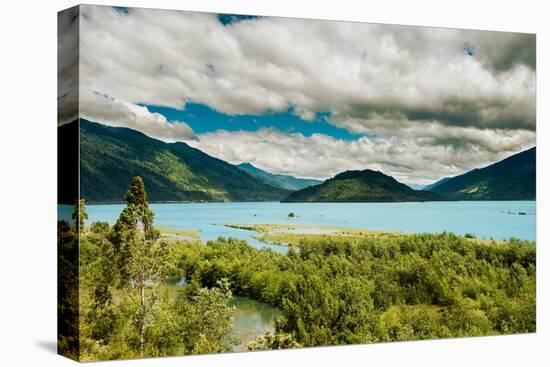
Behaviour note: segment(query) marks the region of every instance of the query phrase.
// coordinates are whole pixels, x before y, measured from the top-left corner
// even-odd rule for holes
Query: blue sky
[[[183,110],[167,107],[151,105],[144,105],[150,112],[163,114],[169,121],[183,121],[189,125],[197,135],[222,130],[234,132],[237,131],[246,131],[253,132],[263,128],[275,129],[287,133],[299,133],[308,137],[314,134],[323,134],[337,139],[348,140],[355,140],[367,134],[354,134],[345,129],[337,127],[328,123],[326,119],[331,116],[329,112],[318,112],[312,121],[306,121],[293,114],[291,108],[282,113],[271,113],[267,112],[261,115],[241,114],[243,115],[230,115],[219,112],[203,104],[198,104],[188,103]]]

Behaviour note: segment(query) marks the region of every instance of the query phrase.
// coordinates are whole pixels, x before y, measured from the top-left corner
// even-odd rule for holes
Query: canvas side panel
[[[79,313],[79,241],[78,228],[75,221],[74,209],[79,197],[79,147],[78,94],[79,70],[78,66],[79,54],[79,6],[58,12],[58,125],[58,146],[58,242],[57,246],[58,276],[58,317],[57,329],[58,353],[66,357],[76,360],[80,360]]]

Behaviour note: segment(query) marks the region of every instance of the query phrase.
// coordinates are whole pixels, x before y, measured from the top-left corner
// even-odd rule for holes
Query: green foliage
[[[159,240],[159,233],[153,226],[153,214],[148,206],[147,195],[141,177],[135,177],[126,195],[127,205],[111,230],[107,223],[95,223],[90,226],[90,231],[80,238],[80,326],[76,321],[72,327],[80,327],[80,342],[75,346],[70,345],[72,339],[60,338],[70,351],[85,360],[121,359],[210,352],[230,351],[234,341],[230,337],[234,311],[230,303],[232,293],[227,280],[220,278],[211,289],[202,288],[195,283],[185,287],[176,297],[162,288],[162,284],[170,270],[178,269],[173,257],[181,253],[169,249],[167,242]],[[60,222],[60,228],[75,233],[68,224]],[[71,274],[78,289],[78,272]],[[71,236],[61,232],[59,238],[70,240]],[[72,302],[67,301],[67,305],[78,305],[78,301]]]
[[[137,131],[119,127],[110,127],[80,119],[80,173],[81,195],[91,202],[122,202],[129,181],[139,173],[147,185],[149,200],[154,201],[271,201],[280,200],[291,191],[270,184],[245,172],[233,165],[210,156],[181,142],[169,144],[146,136]],[[70,129],[72,124],[66,124],[59,129]]]
[[[79,268],[78,264],[79,254],[79,232],[66,221],[58,221],[57,244],[57,256],[58,300],[57,331],[58,349],[59,353],[72,359],[76,360],[80,360],[79,325]]]
[[[95,222],[90,225],[90,232],[98,235],[107,236],[110,230],[110,227],[108,222]]]
[[[259,337],[257,340],[252,342],[247,345],[247,349],[250,351],[268,350],[298,348],[302,347],[302,345],[296,341],[292,334],[286,333],[277,333],[273,334],[269,332],[264,335]]]
[[[536,148],[534,147],[514,155],[484,168],[476,169],[433,185],[428,190],[454,199],[465,200],[533,200],[536,196]]]
[[[183,334],[187,352],[192,353],[204,353],[225,352],[230,351],[235,342],[230,336],[233,322],[234,310],[234,306],[230,306],[230,302],[232,294],[227,279],[222,278],[216,282],[218,286],[211,288],[201,288],[195,285],[196,291],[190,290],[186,293],[181,293],[176,302],[185,312],[186,316],[182,324],[181,333]],[[182,306],[182,302],[187,302],[186,306]]]
[[[534,243],[513,238],[505,243],[461,237],[450,233],[398,235],[331,235],[301,237],[285,256],[267,249],[257,250],[241,240],[220,238],[205,245],[200,240],[163,242],[153,224],[154,217],[148,205],[143,180],[135,177],[126,196],[127,204],[113,228],[105,223],[93,223],[80,239],[80,248],[75,240],[76,228],[65,222],[59,222],[59,243],[66,257],[60,258],[60,270],[68,280],[59,286],[67,306],[63,314],[70,318],[80,314],[80,328],[63,320],[60,325],[60,349],[85,360],[99,360],[231,351],[235,344],[231,332],[235,310],[231,303],[233,293],[266,303],[279,309],[281,315],[275,323],[275,332],[266,334],[248,344],[249,350],[258,350],[330,345],[534,332],[536,327],[536,249]],[[167,276],[185,276],[189,283],[177,292],[161,286]],[[80,284],[77,280],[78,268],[70,265],[80,250]]]
[[[361,171],[349,171],[343,172],[330,179],[318,185],[305,188],[294,192],[284,199],[283,202],[389,202],[412,201],[443,200],[442,196],[426,191],[417,191],[412,189],[408,186],[397,181],[392,177],[381,173],[383,172],[368,170]]]
[[[402,236],[378,236],[352,240],[327,236],[301,241],[299,251],[291,250],[286,256],[267,250],[256,250],[240,240],[221,238],[206,245],[183,245],[176,256],[180,269],[187,278],[206,286],[214,286],[216,279],[229,278],[235,293],[256,299],[279,308],[282,316],[276,324],[276,334],[289,335],[299,344],[305,346],[328,345],[513,333],[535,331],[535,243],[515,239],[504,243],[473,240],[447,233],[433,235],[425,234]],[[253,348],[262,349],[271,343],[257,341]]]
[[[85,222],[88,218],[88,215],[85,206],[85,199],[80,199],[76,201],[72,215],[72,218],[75,224],[75,228],[78,233],[79,233],[84,230]]]
[[[291,176],[277,174],[273,174],[262,170],[256,167],[249,163],[244,163],[237,165],[237,167],[253,176],[258,178],[274,186],[293,191],[302,189],[306,187],[316,185],[322,183],[322,181],[311,179],[306,179],[298,178]]]

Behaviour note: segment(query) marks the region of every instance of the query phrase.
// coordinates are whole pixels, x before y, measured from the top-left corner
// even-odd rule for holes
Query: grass
[[[320,239],[343,240],[355,242],[365,238],[401,238],[411,236],[411,233],[362,229],[357,229],[342,227],[316,225],[294,224],[225,224],[226,227],[241,229],[257,232],[258,234],[251,237],[263,242],[279,245],[298,246],[302,243]],[[486,244],[493,243],[498,244],[507,242],[505,241],[497,241],[490,239],[480,239],[468,233],[463,236],[467,240]]]
[[[259,234],[252,237],[267,243],[282,245],[297,246],[302,242],[322,238],[349,240],[353,242],[366,237],[375,237],[394,238],[410,235],[406,233],[369,230],[317,225],[289,224],[226,224],[227,227],[253,231]]]
[[[160,231],[162,238],[166,238],[183,239],[179,237],[182,237],[195,240],[200,239],[200,231],[196,230],[180,229],[164,226],[155,226]]]

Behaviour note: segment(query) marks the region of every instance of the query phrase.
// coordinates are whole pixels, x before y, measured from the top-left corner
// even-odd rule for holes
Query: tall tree
[[[146,327],[154,320],[155,304],[159,301],[154,292],[153,285],[164,280],[166,273],[167,250],[165,242],[158,241],[159,233],[153,226],[153,220],[154,216],[148,205],[147,196],[142,178],[137,175],[133,180],[125,196],[127,204],[113,228],[110,238],[114,246],[114,260],[119,270],[118,288],[127,290],[129,297],[137,303],[138,309],[134,317],[133,324],[138,334],[140,355],[144,353]]]
[[[85,199],[80,199],[76,201],[73,211],[72,215],[72,219],[74,220],[77,233],[79,233],[84,230],[85,221],[88,219],[88,216],[85,205]]]

